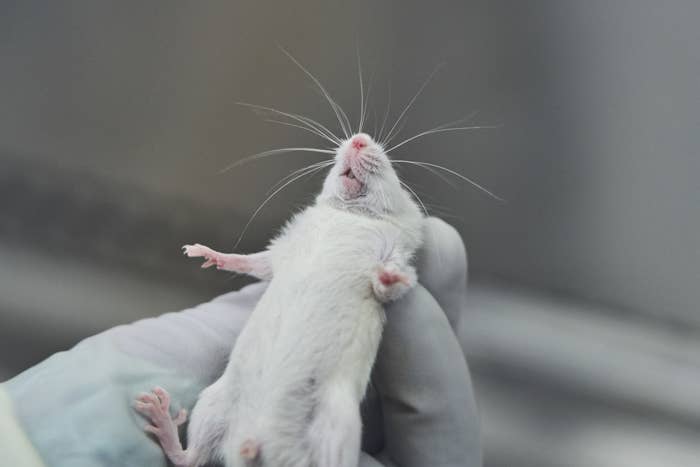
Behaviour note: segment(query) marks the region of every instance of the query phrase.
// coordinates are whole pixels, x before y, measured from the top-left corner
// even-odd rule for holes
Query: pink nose
[[[351,143],[352,148],[359,150],[367,146],[368,144],[367,140],[363,136],[357,135],[352,138]]]

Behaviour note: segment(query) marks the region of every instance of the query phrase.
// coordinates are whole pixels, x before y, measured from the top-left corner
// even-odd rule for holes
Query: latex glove
[[[220,376],[235,340],[265,287],[263,282],[224,295],[195,308],[119,326],[82,341],[71,350],[57,354],[0,386],[0,457],[13,466],[89,467],[108,466],[150,466],[167,465],[160,446],[142,430],[146,423],[130,406],[136,395],[159,385],[167,388],[172,397],[172,413],[183,407],[191,410],[200,391]],[[454,230],[443,222],[433,218],[427,222],[426,241],[417,265],[421,284],[387,309],[387,323],[368,394],[362,408],[364,422],[362,467],[389,465],[401,467],[481,466],[479,423],[467,367],[453,329],[463,309],[466,283],[466,258],[461,240]]]

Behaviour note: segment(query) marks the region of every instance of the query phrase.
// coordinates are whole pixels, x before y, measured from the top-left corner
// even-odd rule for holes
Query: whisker
[[[345,113],[331,96],[325,88],[315,76],[309,71],[293,56],[287,50],[280,46],[278,46],[283,53],[295,64],[314,82],[328,102],[335,114],[345,135],[346,138],[350,137],[349,132],[351,127],[348,119]]]
[[[357,43],[356,46],[357,59],[360,90],[360,112],[358,128],[358,134],[362,131],[364,120],[364,110],[365,106],[364,93],[364,88],[362,72],[361,60],[359,47],[359,43]]]
[[[401,180],[399,180],[400,184],[409,191],[412,195],[418,202],[421,206],[426,217],[430,217],[426,207],[421,199],[411,187],[406,183]]]
[[[264,200],[254,212],[248,221],[245,225],[241,233],[234,246],[233,251],[237,248],[250,225],[267,203],[272,199],[281,191],[295,181],[305,176],[316,172],[322,170],[323,166],[319,168],[315,168],[312,170],[304,172],[296,176],[288,181],[278,188]]]
[[[285,112],[277,109],[265,106],[242,102],[238,102],[235,104],[255,109],[272,112],[286,117],[308,126],[308,127],[325,134],[329,140],[336,144],[340,144],[341,141],[339,137],[326,127],[320,123],[308,117],[302,115],[289,112]]]
[[[426,217],[430,217],[430,215],[425,204],[415,191],[407,184],[400,180],[400,182],[412,195],[418,201],[421,206]],[[437,255],[437,260],[439,264],[443,264],[443,259],[439,247],[436,251]],[[432,241],[436,242],[435,232],[429,228],[428,233],[432,237]]]
[[[421,167],[427,170],[427,167],[433,167],[437,169],[443,170],[469,183],[473,186],[477,188],[490,196],[495,199],[503,203],[507,203],[504,199],[496,195],[487,189],[476,182],[465,176],[453,170],[443,166],[436,164],[426,162],[422,162],[403,160],[399,160],[393,159],[391,163],[402,163],[414,165]]]
[[[373,123],[373,136],[375,136],[376,138],[378,126],[378,122],[376,108],[373,104],[372,106],[372,110],[373,118],[372,117]]]
[[[444,182],[454,189],[457,189],[457,186],[449,179],[433,168],[432,167],[424,166],[424,169],[429,171],[434,175],[439,178]]]
[[[352,128],[349,117],[347,115],[340,105],[336,103],[337,109],[343,118],[347,126],[349,134],[350,133],[352,132]],[[345,137],[349,139],[349,136]]]
[[[408,121],[408,119],[404,119],[398,126],[394,135],[381,146],[386,147],[387,147],[390,141],[404,129]]]
[[[335,144],[340,145],[342,142],[341,138],[336,135],[329,129],[323,125],[307,117],[301,116],[304,121],[309,125],[315,124],[318,128],[316,129],[323,132],[328,135],[330,141],[331,141]]]
[[[266,195],[270,193],[283,183],[290,178],[294,177],[296,175],[309,169],[329,167],[335,164],[335,160],[330,159],[308,165],[302,168],[294,170],[284,177],[275,183],[266,193]]]
[[[461,131],[481,129],[490,129],[499,128],[499,126],[469,126],[467,127],[454,127],[446,128],[438,127],[428,130],[424,131],[397,144],[393,146],[389,149],[385,151],[387,153],[410,142],[422,137],[433,134],[437,133],[457,131]]]
[[[423,83],[415,94],[400,114],[396,121],[387,134],[386,139],[382,144],[388,144],[395,135],[392,133],[401,120],[411,107],[415,101],[420,95],[424,89],[429,83],[437,72],[441,69],[444,64],[445,63],[441,63],[434,69]]]
[[[446,128],[449,127],[453,127],[456,125],[460,125],[467,122],[475,117],[480,111],[476,110],[461,118],[456,120],[439,125],[433,128],[433,130]]]
[[[252,108],[254,110],[261,111],[268,111],[288,118],[303,124],[311,130],[321,133],[325,138],[334,143],[341,141],[333,132],[320,123],[310,118],[303,115],[288,112],[284,112],[278,109],[255,104],[251,104],[244,102],[237,102],[236,104]]]
[[[383,119],[381,127],[377,136],[377,141],[382,141],[382,136],[384,132],[388,117],[390,111],[391,101],[391,81],[388,81],[388,90],[387,107]]]
[[[368,113],[370,97],[372,90],[373,86],[372,85],[374,78],[374,72],[370,77],[369,83],[367,87],[367,91],[366,93],[363,114],[362,124],[363,128],[368,118],[369,113]]]
[[[328,154],[335,154],[335,151],[329,149],[325,149],[301,147],[295,147],[291,148],[282,148],[265,151],[245,157],[229,165],[220,171],[219,173],[224,173],[238,166],[257,159],[268,157],[279,154],[291,152],[308,152]]]
[[[336,143],[335,142],[323,134],[317,131],[313,130],[308,127],[278,120],[272,119],[265,119],[266,122],[274,123],[286,126],[297,128],[306,131],[322,138],[332,143]]]
[[[443,205],[439,205],[434,203],[426,203],[426,206],[430,209],[432,214],[440,217],[444,219],[448,219],[447,218],[463,223],[465,222],[464,216],[455,213],[454,209],[448,207]]]

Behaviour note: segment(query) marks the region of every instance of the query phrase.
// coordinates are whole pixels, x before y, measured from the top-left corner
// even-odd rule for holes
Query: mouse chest
[[[371,219],[364,219],[357,215],[329,214],[322,210],[318,212],[312,212],[295,220],[290,226],[273,244],[271,248],[276,266],[281,269],[293,268],[297,270],[314,269],[325,269],[330,272],[336,270],[348,273],[354,270],[361,273],[374,266],[386,241],[386,227]]]

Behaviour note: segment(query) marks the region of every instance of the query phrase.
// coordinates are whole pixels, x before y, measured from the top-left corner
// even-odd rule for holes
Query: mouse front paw
[[[403,296],[405,293],[416,285],[416,274],[414,268],[409,266],[401,269],[398,266],[391,264],[379,266],[372,277],[372,285],[375,296],[380,302],[384,303],[396,300]]]
[[[202,264],[201,268],[207,268],[215,265],[219,268],[223,268],[226,263],[227,255],[216,251],[206,246],[199,244],[192,245],[184,245],[182,248],[185,255],[189,257],[203,257],[206,261]]]

